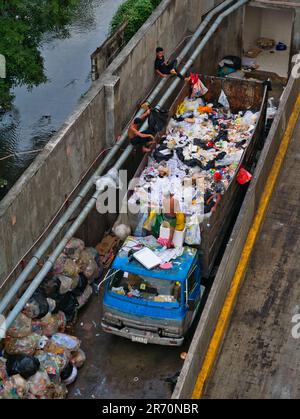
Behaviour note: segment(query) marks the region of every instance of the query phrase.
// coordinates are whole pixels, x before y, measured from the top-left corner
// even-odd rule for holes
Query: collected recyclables
[[[68,323],[73,323],[76,319],[78,310],[87,303],[93,292],[93,283],[101,277],[103,269],[98,252],[94,249],[85,247],[84,243],[78,239],[72,239],[65,248],[64,252],[58,259],[50,276],[46,278],[18,316],[8,331],[3,341],[4,351],[3,356],[0,360],[0,399],[57,399],[65,398],[67,394],[67,386],[74,382],[78,373],[78,369],[82,367],[87,358],[80,347],[81,343],[78,338],[64,333]]]

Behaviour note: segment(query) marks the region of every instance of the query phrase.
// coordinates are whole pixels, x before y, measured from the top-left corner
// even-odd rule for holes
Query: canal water
[[[52,136],[60,127],[68,116],[72,113],[83,94],[87,92],[91,84],[91,69],[90,56],[93,51],[104,42],[107,37],[111,20],[118,7],[124,0],[80,0],[80,5],[76,8],[73,20],[67,27],[68,36],[63,38],[55,33],[45,33],[40,49],[44,61],[45,73],[48,80],[45,84],[40,85],[29,91],[25,86],[19,86],[12,91],[15,97],[12,109],[0,116],[0,157],[13,153],[18,153],[31,150],[42,149]],[[0,162],[0,178],[7,180],[8,184],[6,189],[0,188],[0,200],[4,196],[34,159],[37,154],[30,154],[11,158]]]

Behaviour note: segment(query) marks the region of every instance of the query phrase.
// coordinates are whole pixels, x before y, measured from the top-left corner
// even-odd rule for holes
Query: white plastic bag
[[[218,103],[222,105],[224,108],[229,110],[230,109],[230,105],[227,97],[224,91],[225,90],[222,90],[220,96],[218,100]]]
[[[185,243],[189,245],[201,245],[201,232],[200,227],[199,220],[197,215],[194,215],[188,218],[187,219],[186,230]]]

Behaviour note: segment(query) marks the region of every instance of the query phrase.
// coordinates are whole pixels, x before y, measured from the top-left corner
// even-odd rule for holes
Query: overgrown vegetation
[[[7,79],[0,79],[0,106],[6,109],[10,107],[12,98],[10,91],[11,88],[21,84],[31,88],[47,81],[44,72],[43,59],[38,48],[39,48],[43,34],[48,31],[52,30],[60,31],[69,23],[73,15],[73,11],[79,0],[0,0],[0,54],[4,55],[6,59],[7,71]]]
[[[125,32],[125,38],[127,42],[131,39],[149,17],[162,0],[127,0],[120,6],[112,20],[111,27],[111,34],[115,33],[116,30],[128,19],[128,25]]]

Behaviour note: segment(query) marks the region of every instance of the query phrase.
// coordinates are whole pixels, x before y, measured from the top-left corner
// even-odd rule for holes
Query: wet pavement
[[[78,379],[69,389],[69,399],[76,399],[160,399],[170,399],[173,391],[172,385],[165,380],[172,377],[181,370],[184,361],[180,358],[180,354],[189,348],[190,338],[183,347],[177,348],[133,343],[129,340],[117,337],[103,332],[100,325],[102,309],[101,305],[102,295],[94,297],[86,309],[82,312],[73,333],[82,340],[82,349],[86,352],[87,358],[86,364],[79,372]]]

